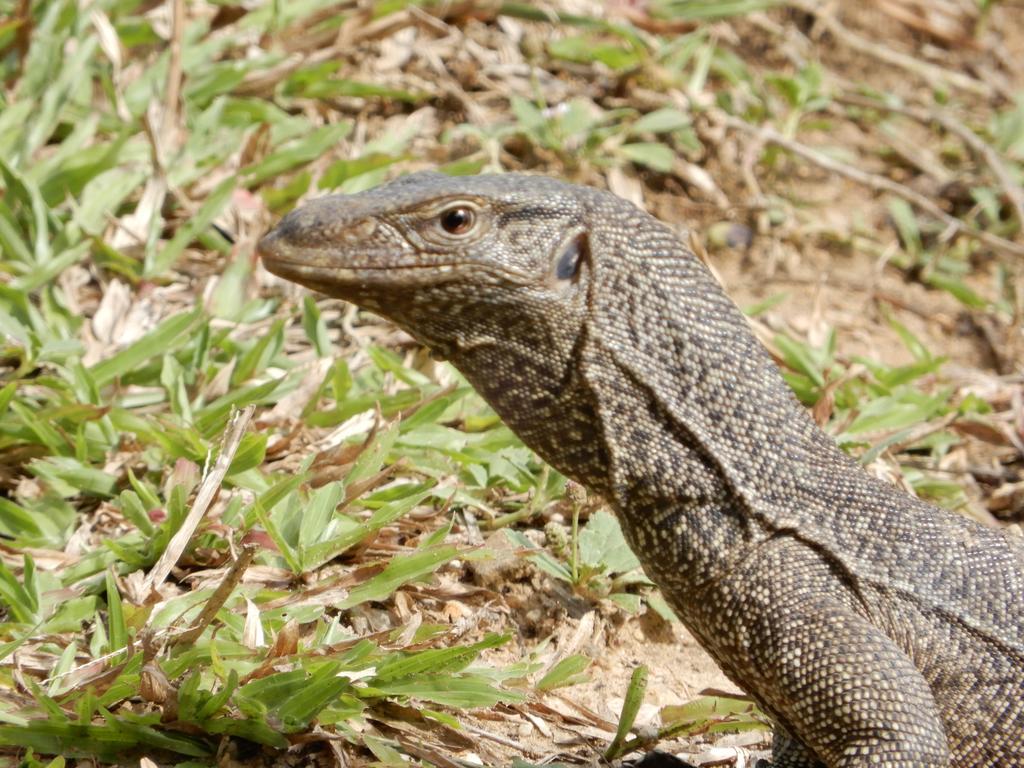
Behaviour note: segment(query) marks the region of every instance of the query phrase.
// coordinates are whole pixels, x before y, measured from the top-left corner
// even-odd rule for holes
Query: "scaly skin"
[[[665,225],[610,194],[541,177],[509,175],[456,178],[421,172],[361,194],[316,199],[288,215],[259,245],[266,267],[277,274],[387,316],[458,367],[512,429],[554,467],[607,498],[619,515],[627,540],[688,628],[736,683],[753,695],[778,724],[773,754],[777,768],[883,766],[890,768],[1024,766],[1024,543],[916,499],[867,474],[808,419],[739,311],[706,269]]]

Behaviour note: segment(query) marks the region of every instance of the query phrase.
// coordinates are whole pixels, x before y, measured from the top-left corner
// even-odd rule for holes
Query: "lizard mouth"
[[[282,277],[295,280],[304,276],[328,275],[339,281],[359,278],[359,273],[432,269],[441,272],[461,266],[461,262],[453,261],[446,262],[407,260],[390,249],[371,248],[371,253],[360,253],[361,247],[349,245],[339,249],[332,248],[330,243],[319,245],[309,245],[293,235],[287,217],[282,223],[261,238],[257,245],[257,252],[268,270]],[[338,249],[345,255],[339,256]]]
[[[468,265],[463,262],[395,263],[385,265],[370,263],[349,263],[343,266],[329,263],[328,259],[314,257],[307,259],[298,256],[289,258],[265,249],[261,243],[257,250],[266,268],[275,275],[286,279],[298,281],[302,278],[322,276],[338,283],[349,282],[357,282],[369,276],[381,273],[431,272],[435,274],[452,273]]]
[[[287,237],[275,229],[263,237],[257,245],[257,252],[267,270],[278,276],[323,293],[341,298],[358,299],[361,295],[383,289],[392,292],[399,288],[425,287],[461,279],[465,272],[489,272],[497,279],[513,283],[529,283],[528,276],[490,264],[486,265],[471,261],[415,261],[411,258],[404,260],[392,253],[382,253],[377,257],[363,255],[345,258],[343,262],[328,250],[312,249],[291,243]]]

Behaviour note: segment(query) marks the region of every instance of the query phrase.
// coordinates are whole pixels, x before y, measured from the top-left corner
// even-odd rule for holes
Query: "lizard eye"
[[[450,234],[459,235],[467,233],[473,226],[475,222],[475,215],[472,209],[464,206],[457,206],[444,210],[440,215],[440,223],[442,228]]]

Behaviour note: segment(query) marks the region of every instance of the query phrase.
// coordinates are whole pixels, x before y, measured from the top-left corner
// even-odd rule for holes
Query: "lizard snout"
[[[368,216],[354,204],[355,197],[338,195],[311,201],[287,214],[277,225],[258,242],[257,250],[269,270],[276,273],[283,263],[321,264],[344,268],[352,265],[342,263],[355,253],[370,245],[378,231],[378,225],[374,216]]]
[[[282,260],[287,258],[287,237],[282,233],[280,226],[273,229],[262,237],[257,244],[256,250],[265,267],[271,272],[280,276],[285,277],[281,269],[283,265]]]

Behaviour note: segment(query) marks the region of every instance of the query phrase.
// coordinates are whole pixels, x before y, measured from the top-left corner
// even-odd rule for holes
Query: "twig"
[[[31,7],[31,0],[18,0],[18,6],[11,20],[15,33],[14,47],[17,53],[18,65],[15,72],[11,73],[7,84],[12,84],[22,76],[32,39],[32,34],[34,30],[34,22]]]
[[[748,142],[742,151],[741,174],[744,182],[752,196],[755,204],[764,207],[767,203],[767,199],[756,176],[755,166],[764,148],[764,138],[756,137],[754,141]]]
[[[192,625],[174,638],[172,645],[189,644],[195,641],[212,621],[220,609],[231,595],[235,587],[241,580],[245,572],[258,550],[257,546],[253,544],[248,544],[243,546],[241,551],[221,580],[214,592],[206,602],[199,616]]]
[[[394,736],[405,752],[414,757],[442,768],[464,768],[463,764],[436,749],[424,741],[414,742],[411,737],[396,731]]]
[[[926,34],[942,42],[948,47],[969,48],[975,50],[979,48],[976,39],[966,30],[961,22],[965,14],[964,3],[932,2],[929,11],[922,14],[918,13],[904,0],[875,0],[875,5],[884,13],[910,29]],[[967,20],[973,27],[978,21],[978,4],[971,3],[967,10]]]
[[[389,15],[375,21],[369,21],[362,15],[354,15],[336,32],[331,32],[329,36],[311,32],[308,28],[296,30],[294,35],[289,36],[286,48],[288,56],[268,69],[250,71],[232,92],[236,96],[268,96],[280,82],[301,68],[315,66],[325,62],[338,60],[348,55],[358,43],[383,38],[415,23],[415,18],[408,10]],[[337,13],[338,3],[331,6],[331,13]],[[356,3],[342,2],[341,7],[347,7]]]
[[[958,136],[974,153],[982,158],[1002,188],[1017,217],[1020,229],[1024,232],[1024,188],[1015,182],[999,153],[972,130],[943,112],[904,105],[894,105],[873,99],[851,94],[844,94],[836,97],[837,101],[848,104],[903,115],[923,123],[936,122],[945,130]]]
[[[858,52],[875,58],[887,64],[912,72],[929,82],[942,81],[949,85],[989,99],[997,95],[995,89],[983,82],[959,72],[951,71],[903,53],[891,49],[862,37],[846,28],[817,0],[790,0],[790,6],[812,15],[842,44]]]
[[[173,0],[172,5],[172,22],[170,55],[165,89],[164,111],[160,128],[160,136],[166,146],[171,143],[171,134],[178,127],[181,107],[181,89],[183,76],[182,53],[185,23],[185,0]]]
[[[148,575],[144,594],[156,589],[162,584],[181,555],[199,524],[219,490],[256,407],[251,405],[242,411],[235,414],[231,421],[222,449],[212,470],[205,477],[200,487],[192,507],[181,526],[172,538],[160,559]]]
[[[896,454],[931,435],[942,431],[951,426],[961,415],[955,412],[947,415],[936,421],[920,424],[908,430],[898,439],[887,445],[887,450],[892,454]]]
[[[730,127],[761,138],[785,149],[825,169],[876,190],[889,192],[903,199],[939,220],[951,230],[977,239],[995,250],[1024,258],[1024,246],[993,234],[973,227],[939,208],[932,200],[910,188],[882,176],[870,173],[837,160],[786,137],[768,126],[757,126],[735,117],[716,110],[708,113],[712,118]]]
[[[517,750],[522,753],[534,756],[541,754],[535,749],[527,746],[516,740],[497,734],[463,721],[460,721],[459,728],[473,734]]]

